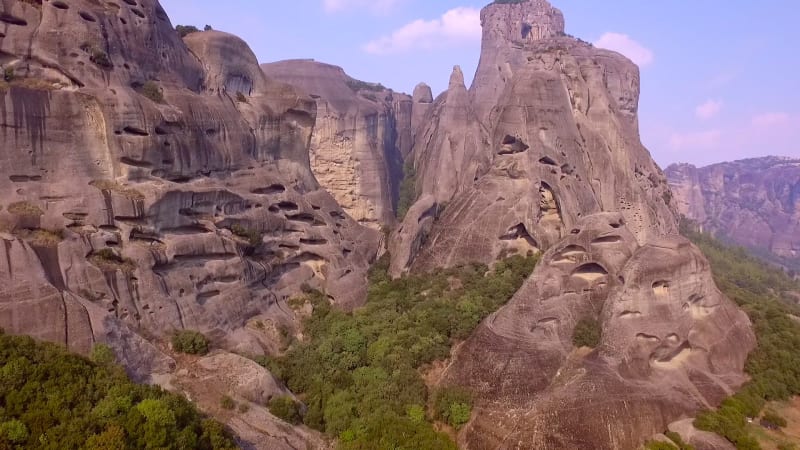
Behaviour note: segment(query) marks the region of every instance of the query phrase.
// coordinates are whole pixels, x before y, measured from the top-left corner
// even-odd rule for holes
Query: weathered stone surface
[[[395,222],[396,199],[402,175],[403,157],[411,151],[412,100],[407,95],[395,93],[378,85],[357,81],[350,77],[339,67],[308,60],[291,60],[261,65],[262,69],[270,77],[290,83],[316,99],[318,111],[310,149],[311,167],[321,185],[330,192],[347,213],[361,223],[377,229]]]
[[[746,315],[715,288],[706,259],[685,238],[674,236],[639,245],[619,214],[602,213],[583,218],[577,225],[577,231],[546,252],[542,262],[509,304],[487,319],[457,352],[444,377],[446,383],[466,386],[480,398],[477,415],[459,436],[464,448],[611,449],[635,449],[651,436],[666,430],[669,423],[717,403],[745,381],[742,370],[747,354],[756,344]],[[603,338],[595,351],[573,348],[572,339],[575,324],[584,317],[599,320]]]
[[[4,26],[0,46],[3,66],[14,70],[14,80],[0,84],[0,223],[4,245],[0,246],[0,325],[7,330],[67,344],[71,349],[87,352],[95,342],[109,342],[135,377],[145,379],[152,372],[169,371],[175,363],[141,336],[162,337],[181,327],[199,330],[232,349],[240,343],[227,338],[253,318],[277,314],[287,322],[285,301],[305,284],[325,290],[333,301],[347,308],[357,305],[365,296],[365,272],[376,253],[380,233],[360,227],[319,185],[309,167],[308,150],[316,115],[315,101],[292,86],[265,77],[249,47],[237,37],[221,32],[194,33],[181,41],[157,0],[143,0],[116,5],[79,0],[68,3],[3,1]]]
[[[800,271],[800,159],[767,157],[716,164],[701,168],[688,164],[678,164],[667,167],[666,172],[680,213],[700,225],[705,230],[741,245],[754,249],[776,261]]]
[[[666,178],[639,141],[637,115],[639,69],[625,57],[558,34],[558,28],[539,39],[501,41],[496,22],[504,17],[515,22],[524,17],[556,17],[554,26],[548,18],[540,30],[556,26],[560,15],[539,1],[516,4],[492,4],[484,10],[485,37],[483,53],[477,76],[469,92],[464,88],[460,71],[455,69],[449,90],[437,99],[426,127],[415,139],[414,160],[419,176],[417,195],[432,195],[446,208],[412,266],[421,269],[451,265],[471,259],[487,263],[509,251],[509,240],[518,228],[532,248],[548,248],[571,231],[581,216],[603,211],[620,211],[638,242],[677,231]],[[492,61],[496,52],[507,70],[504,80],[496,80],[494,75],[482,77],[488,64],[495,75],[499,72]],[[395,260],[391,270],[395,276],[411,268]],[[406,223],[419,219],[408,214]]]
[[[392,275],[475,262],[491,263],[510,254],[544,252],[543,262],[509,304],[487,319],[457,351],[443,378],[443,383],[465,386],[479,396],[473,420],[458,436],[463,448],[612,449],[636,448],[647,439],[666,430],[669,423],[718,403],[744,381],[743,364],[755,341],[747,316],[715,288],[706,259],[688,241],[677,236],[677,218],[666,179],[639,140],[638,119],[639,69],[624,57],[564,35],[562,14],[542,0],[514,4],[492,4],[483,10],[484,39],[480,65],[472,88],[467,92],[460,69],[454,70],[448,91],[437,99],[414,143],[418,199],[392,237]],[[573,349],[572,338],[576,323],[584,318],[597,319],[604,333],[597,350]]]

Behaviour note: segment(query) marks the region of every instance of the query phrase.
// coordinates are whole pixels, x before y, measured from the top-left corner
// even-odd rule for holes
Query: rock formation
[[[109,342],[132,372],[142,378],[170,369],[174,362],[141,336],[164,336],[179,328],[202,330],[221,346],[251,353],[263,353],[258,331],[244,325],[255,317],[276,323],[290,323],[294,317],[284,302],[305,284],[325,290],[333,302],[349,308],[364,300],[366,270],[377,252],[378,233],[357,225],[319,185],[309,168],[308,150],[317,110],[314,100],[290,86],[264,76],[248,46],[235,36],[213,31],[193,34],[181,40],[157,0],[114,2],[76,1],[7,1],[0,3],[0,54],[6,80],[0,84],[0,194],[0,328],[67,344],[71,350],[86,352],[96,342]]]
[[[416,258],[402,258],[407,251],[396,252],[391,268],[395,277],[414,266],[423,269],[473,260],[489,263],[501,255],[521,249],[520,244],[530,250],[547,249],[569,233],[580,218],[601,211],[621,211],[637,242],[677,231],[666,178],[639,141],[637,117],[639,86],[639,68],[622,56],[564,36],[562,14],[541,1],[508,4],[491,4],[483,10],[484,46],[476,77],[469,92],[465,90],[459,69],[455,69],[448,92],[440,96],[432,107],[431,120],[415,139],[414,159],[419,176],[417,191],[421,199],[431,194],[439,205],[446,205],[443,216],[427,237],[427,244]],[[414,242],[417,238],[404,236],[420,218],[410,213],[399,229],[397,241]],[[504,30],[519,23],[519,27],[541,30],[521,41]],[[500,72],[494,61],[501,59],[508,62]],[[544,17],[544,24],[526,21],[535,19]]]
[[[752,249],[774,261],[800,271],[800,159],[768,157],[716,164],[701,168],[688,164],[678,164],[667,167],[666,172],[680,213],[700,225],[707,231]]]
[[[476,414],[458,438],[462,448],[612,449],[635,448],[673,422],[717,403],[744,381],[743,362],[755,342],[747,317],[715,288],[706,259],[687,241],[677,235],[677,216],[665,176],[641,144],[638,132],[639,69],[624,57],[565,35],[563,15],[544,0],[492,5],[481,11],[484,33],[480,64],[469,92],[459,68],[454,69],[449,89],[436,100],[413,145],[418,197],[390,242],[392,276],[473,262],[491,263],[508,255],[543,251],[543,262],[509,304],[481,324],[476,332],[456,351],[442,382],[467,387],[478,396]],[[583,319],[602,329],[602,339],[595,349],[573,349],[575,325]]]
[[[312,170],[322,186],[330,192],[346,212],[359,222],[377,229],[394,224],[399,185],[403,177],[403,157],[410,152],[412,139],[412,100],[409,96],[393,92],[380,85],[362,82],[349,77],[341,68],[309,60],[291,60],[261,65],[268,77],[287,82],[309,94],[317,102],[317,118],[312,137],[310,152]]]

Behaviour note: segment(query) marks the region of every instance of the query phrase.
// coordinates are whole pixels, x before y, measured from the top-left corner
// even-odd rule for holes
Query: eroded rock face
[[[122,2],[117,5],[78,0],[67,2],[3,1],[3,23],[0,50],[3,66],[13,68],[14,80],[0,86],[0,205],[0,238],[0,325],[7,331],[65,343],[73,350],[87,352],[96,341],[108,341],[137,376],[170,369],[170,360],[139,335],[162,336],[181,328],[196,329],[233,348],[237,343],[223,339],[256,315],[291,322],[293,318],[284,302],[305,283],[325,290],[333,301],[348,308],[364,300],[365,272],[376,251],[379,234],[358,225],[317,182],[309,168],[308,150],[317,111],[314,100],[289,85],[265,77],[244,41],[221,32],[195,33],[181,41],[157,1]]]
[[[459,438],[464,448],[611,449],[634,449],[649,437],[665,430],[672,421],[719,402],[746,380],[741,371],[748,353],[756,343],[747,316],[715,288],[706,259],[685,239],[674,235],[639,245],[620,214],[601,212],[578,221],[575,232],[545,253],[542,263],[509,304],[485,321],[457,352],[445,375],[445,382],[468,387],[480,397],[478,413]],[[577,321],[586,318],[600,321],[603,338],[595,351],[574,348],[572,338]]]
[[[619,54],[594,47],[563,34],[563,16],[543,0],[491,5],[483,10],[484,39],[480,65],[470,91],[465,90],[460,70],[454,70],[449,90],[438,98],[414,146],[418,199],[392,238],[392,275],[475,262],[491,263],[508,255],[544,252],[543,262],[510,303],[485,321],[455,354],[442,383],[465,386],[478,395],[476,414],[458,438],[463,448],[634,449],[678,419],[718,403],[744,381],[743,362],[756,343],[746,315],[715,288],[706,259],[686,240],[677,235],[677,216],[666,179],[638,138],[639,68]],[[573,348],[574,327],[582,319],[596,320],[602,330],[602,341],[595,350]]]
[[[426,269],[472,260],[488,263],[513,249],[507,238],[509,231],[522,225],[531,249],[547,249],[570,232],[581,217],[601,211],[620,211],[640,245],[655,236],[677,232],[666,179],[639,140],[637,117],[639,86],[639,68],[619,54],[595,48],[559,33],[559,15],[544,3],[533,1],[516,4],[492,4],[484,10],[484,46],[475,81],[468,93],[463,86],[461,72],[456,70],[449,90],[433,104],[432,120],[415,141],[414,156],[420,180],[417,185],[418,196],[433,195],[445,211],[411,267]],[[537,39],[503,39],[497,28],[514,28],[523,17],[545,18],[539,30],[548,30]],[[393,261],[392,273],[396,276],[411,268],[402,261]],[[494,62],[495,58],[505,61],[502,81]],[[511,24],[498,25],[500,20],[511,20]],[[406,222],[420,219],[409,214]]]
[[[680,213],[702,226],[705,230],[731,240],[738,244],[773,254],[778,261],[800,270],[800,159],[768,157],[712,165],[701,168],[688,164],[678,164],[667,167],[666,172]]]
[[[378,229],[395,222],[396,201],[402,176],[403,157],[411,151],[412,98],[406,95],[395,93],[380,86],[354,80],[338,67],[309,60],[291,60],[261,65],[267,76],[287,82],[308,93],[316,100],[318,112],[310,149],[311,167],[322,186],[330,192],[347,213],[362,224]]]

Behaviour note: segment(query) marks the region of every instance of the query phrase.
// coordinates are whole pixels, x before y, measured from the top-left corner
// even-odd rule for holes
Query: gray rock
[[[285,302],[306,284],[324,291],[338,304],[349,309],[364,300],[366,271],[377,252],[379,233],[359,226],[317,182],[309,166],[308,151],[317,114],[315,100],[295,88],[265,76],[248,46],[235,36],[219,32],[194,33],[181,41],[157,0],[122,3],[115,9],[92,1],[77,0],[65,4],[48,1],[36,8],[29,2],[10,2],[0,48],[16,78],[0,86],[0,127],[16,131],[0,135],[0,225],[4,245],[0,245],[0,327],[64,344],[85,354],[96,342],[108,342],[137,379],[147,379],[148,373],[168,371],[173,363],[145,338],[166,338],[174,329],[193,328],[234,349],[242,343],[228,339],[252,317],[273,315],[287,321]]]

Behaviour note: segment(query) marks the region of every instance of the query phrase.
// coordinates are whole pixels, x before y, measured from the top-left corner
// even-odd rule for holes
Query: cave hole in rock
[[[608,275],[608,271],[604,267],[597,263],[588,263],[580,266],[574,270],[571,276],[585,281],[592,282],[602,279]]]
[[[674,344],[676,344],[681,341],[678,335],[674,333],[670,333],[665,339],[665,340]]]
[[[264,195],[272,195],[282,193],[286,191],[285,185],[277,184],[273,184],[266,187],[253,189],[251,192],[255,194]]]
[[[581,246],[577,245],[568,245],[561,250],[557,254],[553,259],[553,264],[573,264],[577,262],[582,258],[586,256],[587,252],[585,248]]]
[[[330,216],[336,219],[343,220],[345,219],[345,215],[341,212],[337,211],[332,211],[328,214],[330,214]]]
[[[609,236],[605,236],[594,239],[591,243],[593,245],[605,245],[621,243],[622,241],[622,237],[617,235],[613,235]]]
[[[51,3],[52,6],[58,9],[65,10],[69,9],[69,6],[65,3],[61,1],[55,1]]]
[[[121,17],[120,16],[120,21],[123,25],[127,25],[127,20]]]
[[[652,285],[652,288],[655,295],[659,297],[664,297],[668,295],[669,291],[670,283],[664,280],[655,281]]]
[[[508,155],[512,154],[521,153],[527,151],[530,147],[522,141],[515,137],[510,135],[506,135],[502,141],[500,150],[498,152],[499,155]]]
[[[96,19],[90,14],[86,12],[82,11],[80,13],[79,11],[79,16],[83,19],[90,22],[96,22]]]
[[[319,245],[324,245],[328,243],[327,239],[321,238],[301,238],[300,241],[301,244],[318,246]]]
[[[131,8],[131,12],[137,16],[144,19],[146,17],[144,13],[136,8]]]
[[[691,345],[685,340],[679,347],[660,347],[651,354],[651,362],[671,366],[676,366],[680,364],[686,356],[687,358],[692,350]]]
[[[317,221],[314,215],[309,213],[297,213],[299,214],[288,215],[286,216],[287,220],[292,221],[313,224]]]
[[[524,240],[530,247],[538,248],[537,242],[529,232],[524,224],[520,223],[520,224],[510,227],[506,233],[498,239],[505,241],[513,241]]]
[[[557,227],[563,224],[559,202],[551,186],[544,182],[540,182],[540,186],[539,190],[540,194],[540,199],[539,203],[540,211],[540,221],[544,227]],[[578,234],[573,231],[573,234]]]
[[[539,163],[543,164],[544,165],[557,166],[557,163],[551,158],[547,156],[545,156],[539,159]]]
[[[122,164],[134,167],[145,168],[152,168],[153,164],[148,161],[136,160],[132,159],[128,157],[123,157],[119,159]]]
[[[11,25],[22,26],[26,26],[29,24],[24,19],[11,15],[7,13],[3,12],[4,13],[0,13],[0,21]]]
[[[125,3],[130,6],[136,6],[138,5],[136,1],[134,0],[123,0],[124,2]]]
[[[122,131],[127,134],[137,136],[145,137],[146,136],[150,136],[148,132],[140,128],[131,126],[125,126]]]
[[[280,210],[287,211],[297,211],[299,210],[299,206],[295,203],[290,201],[282,201],[278,203],[277,202],[277,206]]]
[[[626,310],[619,314],[619,318],[624,319],[630,319],[637,318],[642,316],[642,313],[639,311],[637,311]]]
[[[269,212],[274,213],[278,213],[280,212],[280,208],[276,205],[271,205],[268,209]]]
[[[532,25],[527,23],[523,23],[521,29],[521,35],[522,39],[527,39],[530,34],[532,30]]]
[[[637,340],[656,343],[661,341],[661,339],[656,336],[651,335],[646,333],[638,333],[636,336]]]

